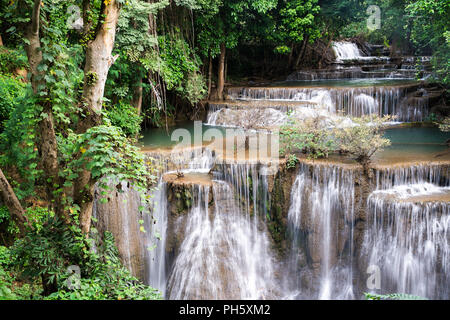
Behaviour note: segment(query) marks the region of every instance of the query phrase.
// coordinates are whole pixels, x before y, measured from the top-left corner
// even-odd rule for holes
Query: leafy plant
[[[117,300],[150,300],[161,299],[160,294],[154,289],[141,283],[131,275],[129,271],[121,264],[112,234],[107,231],[103,237],[103,244],[98,246],[97,253],[89,252],[88,256],[88,262],[81,267],[82,274],[80,279],[78,285],[71,289],[67,287],[67,281],[62,281],[58,291],[50,295],[47,299],[54,300],[104,300],[108,299]]]
[[[286,125],[282,126],[280,130],[280,150],[282,154],[292,154],[296,152],[303,152],[310,158],[319,158],[328,157],[329,153],[335,150],[335,144],[332,138],[332,132],[322,127],[320,117],[310,118],[303,120],[296,119],[291,117]]]
[[[28,67],[28,63],[27,58],[23,51],[19,50],[10,49],[5,47],[0,46],[0,74],[7,75],[12,75],[18,69],[25,69]]]
[[[426,298],[408,294],[404,294],[398,293],[381,295],[377,294],[369,293],[364,293],[366,300],[429,300]]]
[[[336,138],[339,142],[340,150],[349,153],[354,156],[356,160],[362,165],[365,170],[368,169],[368,166],[372,157],[377,151],[381,150],[385,147],[390,145],[390,139],[383,138],[382,131],[385,123],[391,120],[394,117],[388,116],[380,117],[376,115],[367,115],[359,118],[353,118],[354,125],[335,130],[335,134]]]
[[[118,105],[108,106],[105,108],[107,116],[113,126],[121,128],[124,133],[129,137],[136,137],[139,133],[141,129],[142,116],[139,115],[135,107],[125,103],[119,103]]]
[[[10,115],[23,98],[25,94],[25,84],[17,78],[11,76],[7,76],[0,74],[0,131],[3,127],[3,122],[9,119]]]

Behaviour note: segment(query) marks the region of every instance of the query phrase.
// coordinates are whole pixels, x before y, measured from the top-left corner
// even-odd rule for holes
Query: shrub
[[[21,97],[25,96],[25,84],[18,79],[11,76],[7,76],[0,74],[0,131],[3,126],[3,122],[8,119],[12,111],[15,109],[19,102]]]
[[[280,130],[280,150],[282,154],[292,154],[299,151],[307,154],[309,158],[319,158],[328,157],[329,153],[335,150],[335,144],[332,138],[332,132],[324,128],[321,124],[321,117],[315,117],[301,120],[291,118],[286,125],[282,126]]]
[[[139,133],[141,128],[140,127],[142,121],[142,117],[138,113],[135,107],[131,106],[130,104],[120,103],[119,105],[109,106],[106,109],[107,116],[111,122],[112,126],[120,127],[125,134],[130,137],[136,137]]]
[[[154,289],[140,283],[138,279],[134,278],[121,262],[111,233],[105,232],[102,240],[86,239],[78,228],[69,227],[63,223],[55,216],[50,215],[39,230],[30,230],[23,238],[16,241],[11,250],[10,254],[13,268],[18,271],[20,279],[32,283],[37,281],[42,277],[48,295],[45,299],[56,300],[63,300],[74,299],[78,300],[107,299],[119,300],[124,299],[134,300],[145,299],[161,299],[160,294]],[[79,279],[70,271],[69,266],[79,266],[80,270]],[[96,230],[92,228],[92,233],[96,235]],[[53,289],[50,293],[47,288]]]
[[[385,147],[390,145],[390,140],[383,138],[382,132],[381,132],[386,122],[390,121],[393,117],[389,116],[380,117],[376,115],[367,115],[360,118],[353,118],[354,126],[349,126],[335,130],[335,136],[339,142],[341,151],[347,152],[354,156],[356,160],[362,165],[365,170],[368,169],[368,166],[372,157],[377,151],[381,150]]]
[[[17,50],[8,49],[4,47],[0,47],[0,74],[12,74],[18,69],[28,68],[28,61],[26,56],[24,52]]]

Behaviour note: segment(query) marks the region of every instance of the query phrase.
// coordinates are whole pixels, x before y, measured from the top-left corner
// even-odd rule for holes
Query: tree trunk
[[[213,68],[212,57],[213,56],[209,55],[209,64],[208,81],[208,98],[209,100],[211,96],[212,84],[212,70]]]
[[[110,68],[117,58],[111,56],[115,40],[116,28],[119,16],[120,10],[116,0],[112,0],[106,5],[103,1],[101,12],[104,20],[98,25],[94,39],[88,43],[86,53],[86,62],[84,72],[84,83],[82,101],[83,112],[85,118],[81,120],[78,129],[78,133],[84,133],[90,128],[101,124],[101,117],[100,112],[102,108],[102,102],[106,80]],[[80,209],[79,217],[82,230],[85,234],[89,233],[91,221],[93,203],[94,199],[94,182],[89,171],[85,169],[79,175],[78,179],[74,182],[74,201],[79,205]]]
[[[112,57],[111,55],[115,40],[116,28],[120,10],[115,0],[111,0],[104,8],[103,12],[104,16],[104,21],[98,29],[94,39],[88,43],[86,54],[86,62],[84,72],[83,101],[88,109],[90,109],[86,111],[99,113],[101,111],[105,85],[110,66],[114,63],[118,56]]]
[[[0,35],[0,46],[3,46],[3,41],[2,40],[1,33]]]
[[[224,81],[224,85],[225,85],[227,81],[228,69],[228,61],[226,56],[225,54],[224,70],[224,75],[223,77]]]
[[[307,35],[303,42],[301,50],[296,61],[295,68],[299,68],[298,67],[300,63],[302,58],[303,58],[306,47],[307,42],[308,44],[309,39],[309,35]]]
[[[0,168],[0,197],[12,216],[13,219],[18,227],[21,234],[23,235],[25,232],[25,224],[31,227],[23,209],[12,188]]]
[[[39,121],[39,137],[38,146],[41,162],[45,177],[47,198],[50,202],[56,213],[62,217],[62,213],[59,209],[53,190],[55,185],[59,185],[58,169],[57,145],[56,136],[54,128],[53,114],[51,105],[47,102],[42,103],[44,100],[40,94],[41,91],[45,90],[45,83],[42,72],[37,69],[42,60],[42,55],[39,32],[40,24],[40,16],[41,0],[35,0],[32,13],[31,22],[26,31],[26,37],[29,43],[25,47],[31,72],[31,81],[33,92],[38,98],[43,109],[44,118]]]
[[[290,70],[292,63],[293,59],[294,49],[295,47],[293,43],[291,46],[291,50],[288,57],[288,61],[286,66],[286,70]]]
[[[225,81],[225,60],[226,50],[225,43],[221,43],[220,47],[221,51],[219,59],[218,74],[218,86],[217,84],[218,98],[219,100],[223,100],[223,93]]]
[[[26,31],[25,36],[29,43],[25,47],[30,67],[31,75],[32,73],[31,79],[32,87],[35,94],[37,93],[39,88],[43,83],[41,77],[41,73],[36,69],[42,60],[42,53],[41,49],[39,32],[41,0],[35,0],[32,13],[31,22]]]
[[[133,96],[132,105],[136,108],[138,115],[141,115],[142,107],[143,91],[142,82],[142,78],[140,75],[134,88]]]
[[[82,8],[83,28],[83,36],[86,37],[88,36],[92,29],[94,20],[92,16],[91,1],[92,0],[83,0],[82,3]]]

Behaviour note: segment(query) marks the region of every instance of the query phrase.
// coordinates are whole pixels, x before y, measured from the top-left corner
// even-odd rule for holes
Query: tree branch
[[[25,217],[25,212],[21,205],[12,188],[0,168],[0,197],[8,209],[11,214],[13,219],[18,227],[21,234],[23,235],[25,232],[25,227],[26,225],[32,228],[30,223],[26,216]]]

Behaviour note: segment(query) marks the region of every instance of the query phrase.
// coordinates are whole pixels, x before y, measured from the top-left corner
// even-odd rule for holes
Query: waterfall
[[[209,202],[211,189],[207,186],[195,186],[193,192],[196,198],[195,202],[187,218],[185,236],[168,282],[168,287],[170,291],[170,299],[266,299],[273,298],[275,288],[273,259],[270,253],[270,244],[267,234],[260,229],[264,227],[257,215],[250,215],[241,210],[237,200],[233,197],[234,191],[229,183],[222,181],[214,181],[212,189],[214,202],[214,206],[210,207]]]
[[[449,188],[441,188],[428,184],[420,185],[397,186],[391,190],[376,191],[369,196],[368,203],[368,214],[367,229],[363,246],[363,252],[368,258],[368,264],[380,267],[382,293],[404,293],[416,295],[432,299],[449,299],[450,295],[450,239],[450,207],[448,202],[432,201],[433,202],[421,201],[415,202],[413,198],[425,195],[440,194]]]
[[[354,187],[353,172],[331,165],[317,165],[311,166],[302,164],[292,190],[291,197],[291,204],[288,215],[288,222],[292,240],[290,264],[289,269],[296,270],[297,277],[306,271],[299,266],[298,252],[303,246],[310,261],[309,265],[318,277],[317,286],[319,292],[315,292],[314,288],[299,288],[300,295],[311,298],[330,299],[349,299],[354,298],[352,283],[353,229],[355,193]],[[343,253],[347,245],[347,257],[351,260],[346,262]]]
[[[349,110],[350,108],[349,113],[353,115],[358,115],[356,114],[360,113],[359,115],[379,114],[379,108],[378,101],[371,96],[370,96],[366,94],[360,94],[354,97],[354,105],[350,105]]]
[[[433,299],[448,299],[450,295],[450,279],[448,275],[450,270],[450,208],[448,200],[450,189],[450,182],[448,178],[448,166],[436,164],[418,164],[415,165],[378,169],[376,173],[376,190],[369,195],[367,202],[367,224],[362,251],[362,259],[367,260],[368,264],[377,266],[381,272],[381,285],[382,293],[407,293]]]
[[[440,186],[450,186],[450,179],[446,178],[448,177],[449,170],[448,166],[444,166],[437,164],[421,164],[389,167],[376,170],[376,190],[385,189],[391,189],[396,186],[428,183]]]
[[[161,177],[157,188],[151,193],[150,208],[151,219],[148,215],[145,220],[145,226],[147,235],[146,240],[148,255],[147,259],[148,263],[147,275],[148,283],[154,288],[159,290],[163,296],[165,296],[166,286],[166,244],[167,234],[168,214],[167,205],[168,207],[166,191],[167,186]]]
[[[362,57],[361,53],[356,44],[351,42],[343,41],[341,42],[333,42],[332,46],[335,53],[338,61],[343,60],[345,60],[358,59]]]
[[[241,88],[237,87],[228,89],[228,97],[235,100],[252,101],[256,100],[260,101],[269,100],[290,102],[297,101],[308,103],[314,108],[314,106],[319,106],[327,110],[331,113],[343,112],[343,114],[353,116],[359,116],[371,113],[376,113],[381,116],[384,115],[393,115],[397,116],[397,121],[423,121],[428,114],[428,97],[409,97],[409,91],[416,89],[418,85],[412,85],[408,86],[382,86],[360,87],[350,87],[314,88],[310,87],[262,88]],[[210,110],[210,121],[216,118],[221,109],[217,106]],[[305,109],[301,106],[297,106],[298,109]]]

